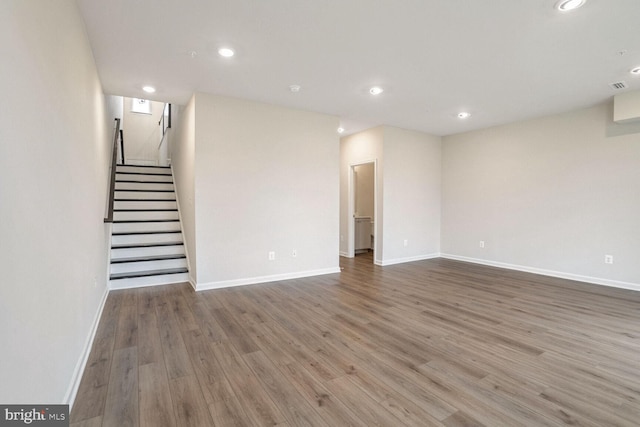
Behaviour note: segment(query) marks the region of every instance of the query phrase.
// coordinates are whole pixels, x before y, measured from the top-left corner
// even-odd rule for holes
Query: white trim
[[[466,257],[443,253],[440,257],[448,259],[485,265],[507,269],[560,278],[570,280],[605,286],[631,290],[640,291],[640,284],[618,281],[609,279],[599,278],[549,270],[500,262]]]
[[[109,222],[107,225],[107,236],[108,236],[106,244],[107,260],[106,269],[106,273],[105,277],[107,290],[111,289],[110,288],[110,275],[111,257],[112,259],[111,253],[112,249],[111,249],[113,237],[113,222]]]
[[[89,357],[102,314],[109,292],[109,288],[107,285],[92,324],[89,335],[85,343],[84,348],[73,372],[70,383],[64,397],[63,403],[68,404],[70,412],[73,407],[84,371]]]
[[[197,292],[197,287],[195,278],[191,275],[191,271],[189,271],[188,281],[190,285],[191,285],[195,292],[196,290]]]
[[[348,258],[354,258],[349,256],[348,252],[344,251],[340,251],[339,253],[339,257],[340,256]]]
[[[178,210],[179,221],[182,239],[186,258],[187,262],[188,276],[188,281],[194,290],[195,292],[197,289],[196,280],[192,273],[193,271],[187,243],[186,235],[184,231],[184,224],[182,216],[182,210],[180,207],[180,198],[178,192],[178,187],[176,183],[175,175],[173,167],[169,160],[169,164],[172,175],[173,189],[176,196],[176,203]]]
[[[331,268],[323,269],[273,275],[239,279],[218,281],[214,282],[202,283],[196,285],[196,291],[200,291],[230,287],[256,284],[263,283],[286,280],[329,274],[340,273],[341,271],[339,267],[333,267]]]
[[[112,280],[110,286],[110,290],[135,289],[156,286],[161,286],[182,283],[189,281],[188,273],[175,273],[173,274],[168,274],[149,276],[133,277],[125,279],[120,279]]]
[[[191,271],[192,273],[191,262],[191,258],[189,254],[188,247],[184,230],[182,215],[182,210],[180,207],[180,200],[178,192],[178,188],[176,184],[175,176],[173,168],[173,165],[170,165],[171,174],[173,186],[173,190],[176,196],[176,203],[178,211],[179,221],[182,239],[183,241],[184,249],[187,262],[187,266],[189,273],[189,279],[190,283],[192,280]],[[193,280],[192,285],[196,282]]]
[[[392,259],[388,260],[381,260],[383,261],[376,260],[374,264],[381,266],[387,266],[397,264],[412,262],[425,260],[432,259],[440,257],[440,253],[432,253],[434,254],[429,254],[409,257]]]
[[[375,253],[381,253],[381,249],[379,250],[381,240],[378,231],[379,224],[378,209],[379,198],[378,179],[378,163],[376,158],[365,160],[349,164],[348,175],[348,210],[347,214],[348,218],[347,227],[347,257],[352,259],[355,255],[355,185],[354,181],[355,167],[373,163],[374,167],[374,218],[373,218],[375,230],[374,231],[374,248]]]

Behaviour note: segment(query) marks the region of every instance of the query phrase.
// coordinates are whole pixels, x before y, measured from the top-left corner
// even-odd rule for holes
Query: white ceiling
[[[631,67],[640,66],[640,0],[588,0],[585,6],[568,14],[554,10],[555,0],[77,0],[84,18],[105,93],[185,104],[194,91],[232,96],[339,116],[347,134],[384,124],[440,135],[451,134],[591,106],[611,98],[616,93],[608,84],[624,79],[632,90],[640,90],[640,78],[628,74]],[[217,48],[231,46],[237,53],[231,60],[218,57]],[[367,92],[373,84],[385,89],[377,98]],[[151,97],[140,90],[147,83],[158,88]],[[462,121],[455,117],[460,110],[470,111],[473,117]],[[295,83],[303,88],[297,93],[290,92],[288,88]]]

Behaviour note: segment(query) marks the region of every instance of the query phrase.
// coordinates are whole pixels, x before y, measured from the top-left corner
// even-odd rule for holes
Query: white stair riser
[[[121,263],[111,264],[110,269],[111,274],[136,272],[153,270],[175,268],[186,268],[187,266],[186,259],[180,259],[162,260],[152,261],[137,262],[127,263]]]
[[[175,192],[149,192],[115,191],[115,199],[166,199],[175,200],[176,196]]]
[[[113,259],[133,257],[138,257],[159,255],[180,254],[184,254],[184,245],[172,245],[170,246],[159,246],[139,248],[113,249],[111,251],[111,258]]]
[[[145,221],[156,220],[178,220],[176,197],[170,169],[162,169],[139,166],[117,166],[116,181],[135,181],[133,182],[116,182],[115,198],[119,200],[114,203],[114,209],[123,211],[114,213],[114,221],[141,220]],[[186,257],[176,259],[115,263],[110,265],[110,274],[137,273],[169,269],[187,269]],[[188,273],[178,273],[143,277],[109,280],[110,289],[119,289],[158,285],[188,281]],[[120,249],[111,249],[111,260],[139,257],[150,257],[164,255],[185,255],[184,245],[178,245]],[[112,236],[112,245],[128,245],[171,242],[182,243],[182,233],[143,234]],[[180,231],[180,223],[176,221],[170,222],[153,222],[113,223],[113,233],[128,232]],[[169,191],[152,191],[154,190],[171,190]],[[170,209],[169,211],[155,209]]]
[[[114,223],[112,229],[114,233],[123,232],[138,232],[161,231],[176,231],[180,230],[180,223],[176,221],[177,222],[164,222],[134,223]]]
[[[174,201],[114,201],[114,209],[177,209],[177,203]]]
[[[116,170],[118,172],[136,172],[148,174],[162,174],[171,173],[171,169],[148,167],[141,166],[137,166],[117,165]]]
[[[168,242],[182,242],[182,233],[163,233],[161,234],[125,235],[113,235],[111,241],[113,245],[126,244],[145,243]]]
[[[135,183],[123,182],[115,182],[115,191],[122,190],[132,189],[151,190],[174,190],[174,187],[172,183],[139,183],[133,182]]]
[[[118,221],[127,220],[144,220],[167,219],[178,219],[179,217],[177,211],[156,211],[124,212],[114,212],[114,220]]]
[[[150,182],[148,181],[157,182],[165,182],[172,183],[172,177],[164,175],[144,175],[132,174],[120,173],[116,172],[116,180],[122,180],[141,181]]]
[[[187,282],[189,281],[188,273],[181,273],[177,274],[145,277],[127,279],[111,280],[109,282],[110,289],[122,289],[138,287],[151,286]]]

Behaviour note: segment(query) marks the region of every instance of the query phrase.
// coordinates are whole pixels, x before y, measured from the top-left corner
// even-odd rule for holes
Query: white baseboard
[[[347,253],[349,252],[345,252],[341,251],[339,252],[339,256],[346,257],[346,258],[350,258],[349,254]]]
[[[513,270],[537,274],[576,281],[599,285],[631,290],[640,291],[640,284],[593,277],[574,274],[525,266],[487,260],[447,254],[443,254],[439,255],[443,258],[479,264]]]
[[[97,311],[92,324],[89,335],[85,343],[83,351],[76,365],[69,385],[64,397],[63,404],[69,404],[69,409],[71,410],[75,401],[80,384],[92,347],[98,327],[99,323],[109,292],[108,286],[106,286]]]
[[[315,276],[329,274],[338,273],[342,270],[338,267],[331,268],[290,273],[256,277],[239,279],[220,281],[204,283],[200,283],[195,286],[196,291],[200,291],[230,287],[257,284],[278,281],[295,279]]]
[[[440,257],[440,253],[434,253],[430,254],[409,257],[392,259],[386,260],[375,260],[374,264],[381,266],[387,266],[397,264],[419,261],[436,258]]]
[[[192,259],[189,253],[186,234],[184,228],[184,222],[182,216],[182,210],[180,206],[180,197],[177,184],[176,183],[174,170],[171,164],[171,174],[173,182],[174,192],[176,196],[176,203],[178,210],[179,221],[181,233],[182,238],[187,262],[187,266],[189,273],[189,280],[192,280],[191,274],[192,268]],[[196,282],[193,280],[192,285]]]
[[[188,280],[189,284],[191,285],[195,292],[196,291],[197,291],[196,279],[191,275],[191,271],[189,271]]]

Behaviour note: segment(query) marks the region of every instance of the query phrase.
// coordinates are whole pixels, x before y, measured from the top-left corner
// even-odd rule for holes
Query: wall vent
[[[609,84],[610,87],[615,90],[625,89],[629,87],[628,86],[625,81],[618,81],[620,82],[616,82]]]

